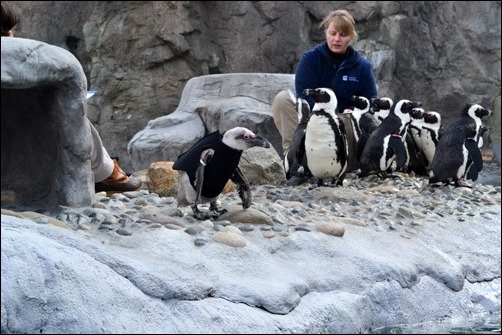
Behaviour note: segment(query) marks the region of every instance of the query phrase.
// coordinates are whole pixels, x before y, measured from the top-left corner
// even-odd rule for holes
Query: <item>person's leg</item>
[[[295,106],[295,95],[290,91],[286,90],[278,93],[274,99],[272,106],[272,115],[276,126],[282,138],[282,145],[283,153],[288,148],[292,140],[299,121],[297,112]]]
[[[133,191],[139,189],[143,182],[138,178],[129,178],[119,165],[118,162],[118,158],[111,158],[103,145],[100,137],[97,131],[90,121],[89,122],[91,133],[91,167],[94,175],[95,183],[95,191],[98,192],[104,191],[112,193],[118,192]]]
[[[89,122],[91,133],[91,166],[94,176],[95,183],[101,182],[107,178],[111,175],[114,169],[114,163],[112,159],[106,150],[103,145],[100,137],[97,131],[90,121]]]

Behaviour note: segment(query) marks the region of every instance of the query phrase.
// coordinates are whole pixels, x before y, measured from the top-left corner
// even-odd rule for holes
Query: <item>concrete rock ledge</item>
[[[316,199],[311,212],[326,213],[321,204],[331,199],[338,211],[309,223],[314,229],[302,230],[300,224],[288,234],[264,234],[272,231],[269,222],[253,225],[261,228],[240,231],[233,229],[224,233],[214,230],[214,243],[197,244],[196,237],[180,229],[168,229],[159,225],[135,225],[133,234],[124,235],[107,230],[57,224],[36,215],[1,215],[2,261],[2,312],[1,333],[367,333],[376,328],[401,324],[409,324],[500,311],[501,293],[500,265],[501,261],[500,188],[493,193],[489,187],[480,186],[469,192],[436,190],[452,204],[471,194],[480,193],[479,204],[469,201],[472,210],[466,213],[464,208],[451,208],[461,216],[432,209],[433,215],[415,212],[412,208],[427,200],[417,191],[404,192],[377,186],[358,191],[350,186],[337,189],[324,188],[310,194]],[[412,223],[392,229],[375,229],[362,214],[377,217],[377,205],[368,211],[367,205],[379,201],[402,202],[396,215]],[[298,206],[295,202],[284,200],[271,205],[266,189],[281,197],[292,192],[304,192],[302,188],[286,190],[264,186],[256,189],[256,204],[280,208],[285,216],[288,206]],[[344,227],[344,234],[328,234],[321,227],[334,223]],[[233,234],[239,237],[234,244],[221,241]],[[440,208],[444,204],[436,199],[429,199]],[[359,209],[359,217],[348,208]]]

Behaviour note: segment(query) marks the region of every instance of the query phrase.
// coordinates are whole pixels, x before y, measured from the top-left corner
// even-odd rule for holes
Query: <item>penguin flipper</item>
[[[212,149],[207,149],[203,151],[202,151],[200,156],[199,163],[195,173],[195,184],[196,196],[195,205],[197,205],[198,204],[201,197],[201,193],[203,185],[205,168],[207,164],[212,158],[214,155],[214,150]]]
[[[308,168],[306,155],[305,146],[305,134],[301,139],[296,152],[296,161],[300,163],[298,164],[304,168],[304,172],[309,169]]]
[[[477,170],[474,164],[471,164],[471,165],[468,171],[466,178],[467,179],[474,181],[476,181],[477,180],[479,175]]]
[[[252,198],[250,185],[247,179],[244,175],[239,167],[237,167],[230,179],[235,183],[238,193],[242,201],[242,205],[244,209],[246,209],[250,207]]]
[[[481,171],[483,167],[483,161],[482,156],[477,143],[475,140],[471,139],[467,139],[465,142],[465,146],[468,151],[469,155],[473,162],[473,167],[471,165],[471,169],[472,169],[474,166],[477,171]]]
[[[361,134],[361,135],[357,144],[356,157],[357,161],[359,161],[360,162],[363,151],[366,143],[369,137],[369,135],[365,133]]]
[[[397,169],[398,169],[404,166],[406,162],[407,152],[403,142],[402,141],[400,136],[396,136],[392,135],[391,136],[389,140],[389,146],[393,151],[396,157]]]

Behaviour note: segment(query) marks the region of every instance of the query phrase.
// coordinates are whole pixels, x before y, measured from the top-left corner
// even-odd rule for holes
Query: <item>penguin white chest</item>
[[[462,179],[466,172],[469,154],[468,149],[464,146],[466,145],[462,145],[462,155],[463,159],[462,163],[459,167],[456,174],[456,178],[458,179]]]
[[[394,155],[389,148],[389,142],[391,135],[388,135],[384,138],[383,143],[383,153],[380,158],[379,163],[379,167],[381,171],[384,171],[388,169],[391,165],[394,160]]]
[[[432,133],[429,131],[423,131],[421,138],[422,149],[424,154],[427,158],[428,164],[427,168],[430,168],[435,152],[436,148],[436,145],[432,136]]]
[[[340,134],[339,124],[339,120],[335,119],[336,128],[331,126],[327,118],[322,116],[312,115],[307,125],[305,137],[305,146],[308,165],[313,175],[319,178],[330,178],[338,176],[346,170],[346,160],[340,159],[339,153],[342,149],[345,153],[345,158],[347,148],[345,134]],[[338,147],[337,143],[342,143],[343,147]]]

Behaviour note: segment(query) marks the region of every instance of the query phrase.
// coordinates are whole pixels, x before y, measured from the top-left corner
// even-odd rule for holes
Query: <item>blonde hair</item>
[[[320,24],[320,27],[327,31],[330,24],[334,23],[335,28],[340,32],[347,35],[352,37],[353,41],[357,41],[358,35],[355,29],[355,21],[351,14],[346,10],[340,9],[342,10],[338,10],[332,11],[324,18]]]

